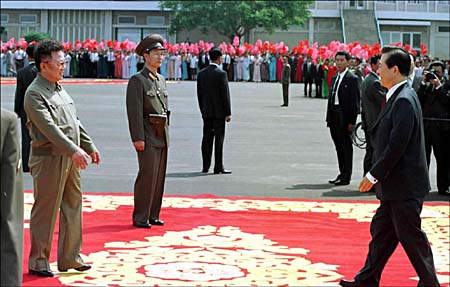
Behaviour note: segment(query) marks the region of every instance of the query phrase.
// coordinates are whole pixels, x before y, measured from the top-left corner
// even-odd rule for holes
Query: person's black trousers
[[[378,287],[382,272],[388,260],[395,250],[399,242],[400,242],[416,272],[420,279],[418,286],[435,287],[440,286],[436,276],[434,262],[431,248],[426,234],[422,231],[420,214],[423,206],[423,198],[414,198],[412,199],[402,200],[382,201],[373,218],[370,227],[372,239],[369,245],[369,249],[365,264],[355,277],[354,280],[365,287]]]
[[[348,130],[347,126],[343,125],[343,117],[342,112],[339,106],[334,106],[331,115],[331,121],[329,125],[330,131],[331,136],[335,146],[338,160],[339,169],[342,181],[351,181],[352,170],[353,150],[351,138],[351,134]]]
[[[288,106],[289,102],[289,84],[282,84],[283,100],[283,105]]]
[[[28,166],[30,150],[31,139],[28,128],[26,126],[27,118],[26,116],[20,118],[21,122],[21,138],[22,160],[23,172],[29,172],[29,164]]]
[[[426,121],[424,132],[425,136],[425,144],[426,154],[428,166],[430,165],[431,155],[432,149],[436,160],[436,171],[437,183],[438,191],[442,192],[448,189],[450,183],[449,178],[450,163],[448,159],[449,158],[448,154],[450,153],[450,132],[439,128],[440,122],[436,121]]]
[[[213,145],[214,143],[214,171],[221,171],[224,169],[223,164],[223,145],[225,133],[225,119],[207,118],[203,118],[203,136],[201,148],[203,161],[203,171],[209,170],[211,163]]]

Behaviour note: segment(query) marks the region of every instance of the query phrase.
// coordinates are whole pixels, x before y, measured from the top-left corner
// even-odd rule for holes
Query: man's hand
[[[101,161],[100,154],[98,151],[95,151],[90,154],[91,160],[92,163],[98,165],[100,162]]]
[[[367,177],[364,177],[360,183],[358,187],[359,191],[362,192],[367,192],[371,190],[374,185],[372,182],[371,183]]]
[[[226,122],[230,122],[231,120],[231,114],[230,116],[226,116],[225,119]]]
[[[78,148],[78,149],[71,157],[72,160],[76,166],[78,168],[83,170],[87,168],[88,164],[89,156],[85,151],[80,148]]]
[[[133,144],[136,151],[144,151],[145,147],[145,141],[134,141]]]

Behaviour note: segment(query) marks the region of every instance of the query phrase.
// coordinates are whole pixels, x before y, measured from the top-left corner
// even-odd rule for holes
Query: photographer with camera
[[[429,69],[423,72],[422,82],[417,91],[418,96],[420,100],[423,114],[424,122],[425,144],[428,167],[430,164],[431,151],[432,149],[436,159],[437,171],[437,185],[439,194],[450,195],[449,187],[450,159],[450,84],[443,76],[445,67],[443,62],[439,61],[430,62]]]

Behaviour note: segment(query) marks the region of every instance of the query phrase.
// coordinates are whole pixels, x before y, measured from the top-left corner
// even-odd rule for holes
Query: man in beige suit
[[[151,228],[151,225],[164,225],[163,221],[159,218],[163,195],[166,174],[167,158],[167,152],[169,144],[169,119],[167,86],[164,77],[157,72],[165,55],[162,35],[152,34],[143,39],[136,48],[136,53],[145,58],[145,65],[143,69],[131,77],[128,84],[126,98],[126,105],[131,139],[138,156],[139,169],[134,188],[134,197],[133,226],[140,228]]]
[[[1,140],[0,147],[1,151],[0,155],[1,169],[1,234],[0,238],[1,254],[1,271],[0,286],[22,286],[22,281],[23,236],[23,212],[24,204],[22,174],[20,148],[18,134],[18,119],[16,114],[7,110],[1,109]]]
[[[95,165],[100,163],[100,154],[78,119],[73,101],[66,91],[57,82],[62,79],[66,62],[61,44],[53,40],[47,40],[40,43],[36,48],[34,56],[38,73],[36,78],[26,91],[24,106],[28,119],[27,125],[29,129],[31,140],[31,154],[29,162],[30,172],[33,178],[34,190],[34,204],[31,212],[30,227],[30,233],[31,247],[28,266],[30,274],[45,277],[55,276],[50,269],[49,262],[53,231],[58,212],[60,212],[59,223],[58,249],[57,264],[60,273],[72,268],[78,271],[86,271],[92,267],[84,262],[80,256],[82,237],[82,196],[80,186],[80,169],[87,169],[89,157]]]

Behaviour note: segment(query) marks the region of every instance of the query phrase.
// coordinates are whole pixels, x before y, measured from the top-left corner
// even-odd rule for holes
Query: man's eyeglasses
[[[65,67],[68,63],[67,61],[61,62],[48,61],[46,62],[42,62],[45,63],[50,64],[48,63],[53,63],[58,67]]]

